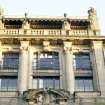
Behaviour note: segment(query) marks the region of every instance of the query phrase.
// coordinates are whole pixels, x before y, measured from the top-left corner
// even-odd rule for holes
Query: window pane
[[[59,89],[60,82],[59,77],[40,77],[36,78],[33,78],[33,88],[36,88],[34,89],[39,88],[54,88]]]
[[[53,69],[58,70],[59,68],[59,58],[58,53],[52,52],[43,52],[39,54],[37,53],[34,54],[33,65],[33,70],[37,69],[40,70],[45,70],[48,69],[46,70],[51,69],[55,70]]]
[[[3,68],[6,69],[18,69],[19,59],[19,53],[3,53]]]
[[[16,90],[17,84],[17,80],[13,78],[12,79],[8,79],[8,90]]]
[[[75,82],[76,90],[77,91],[84,91],[84,87],[83,80],[82,80],[78,78],[78,80],[77,78]]]
[[[0,90],[7,91],[13,91],[17,89],[17,79],[14,77],[2,77],[1,76],[0,81],[1,79]]]
[[[88,79],[89,80],[84,80],[85,87],[85,91],[93,91],[93,85],[92,80]]]
[[[55,86],[55,89],[59,89],[60,87],[60,80],[59,79],[55,79],[54,83],[55,82],[54,84]]]
[[[33,81],[33,88],[36,89],[37,89],[37,79],[34,78]]]
[[[53,79],[44,79],[44,88],[53,88]]]
[[[82,77],[78,77],[77,79],[76,77],[75,83],[75,87],[76,91],[93,91],[93,82],[92,78]]]
[[[73,68],[80,69],[91,69],[91,65],[90,58],[89,54],[75,54],[74,61],[75,59],[74,64],[75,62],[74,66],[76,66]]]
[[[39,79],[39,88],[43,88],[43,79]]]
[[[8,87],[8,78],[6,79],[7,78],[2,78],[1,81],[1,90],[7,91]]]

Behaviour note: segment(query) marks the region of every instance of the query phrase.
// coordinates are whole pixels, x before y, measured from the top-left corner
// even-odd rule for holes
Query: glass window
[[[54,82],[55,82],[54,85],[56,86],[53,86],[57,89],[59,89],[60,85],[60,83],[59,79],[56,78]]]
[[[76,86],[76,91],[84,91],[84,85],[83,80],[79,79],[76,79],[75,84],[76,84],[75,88]]]
[[[54,88],[59,89],[59,87],[60,81],[58,77],[40,77],[36,78],[33,78],[33,87],[34,89],[41,88]]]
[[[39,88],[43,88],[43,79],[36,80],[38,81],[38,84]]]
[[[34,55],[33,64],[33,70],[49,70],[47,69],[53,70],[51,69],[55,70],[59,70],[59,57],[58,53],[54,52],[43,52],[39,53],[35,53]]]
[[[93,91],[93,82],[92,78],[86,78],[88,77],[84,78],[86,77],[82,78],[84,77],[78,77],[77,79],[76,77],[75,83],[75,87],[76,91]]]
[[[48,87],[49,88],[53,88],[54,83],[53,82],[54,80],[49,78],[45,78],[44,81],[44,85],[43,83],[44,86],[42,87],[47,88]]]
[[[84,69],[89,70],[91,70],[91,65],[90,58],[89,54],[77,53],[79,54],[74,54],[74,68],[77,70],[81,69],[79,70],[86,70]]]
[[[0,90],[5,91],[15,91],[17,87],[17,78],[15,77],[0,77]]]
[[[3,53],[3,69],[18,69],[19,61],[19,53],[15,53],[9,52],[10,53],[5,52],[7,53]]]
[[[37,89],[37,86],[38,82],[36,78],[34,78],[33,81],[33,88],[36,89]]]

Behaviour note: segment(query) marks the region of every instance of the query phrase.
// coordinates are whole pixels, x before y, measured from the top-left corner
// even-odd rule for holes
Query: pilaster
[[[95,59],[94,57],[95,61],[96,65],[95,63],[96,69],[96,71],[95,71],[97,74],[98,81],[99,83],[98,84],[100,88],[101,94],[101,96],[105,96],[105,69],[104,62],[103,49],[103,45],[102,41],[94,41],[92,42],[93,46],[93,51]]]

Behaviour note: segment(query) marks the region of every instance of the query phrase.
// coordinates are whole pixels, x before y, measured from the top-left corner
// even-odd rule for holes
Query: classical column
[[[75,86],[74,88],[75,84],[75,80],[73,68],[73,62],[72,49],[71,51],[72,47],[72,42],[64,42],[65,58],[65,69],[66,81],[65,81],[67,84],[67,89],[72,95],[74,92],[74,90]]]
[[[19,63],[20,61],[19,68],[18,81],[18,88],[21,93],[24,91],[26,91],[28,86],[27,87],[28,77],[28,51],[29,41],[21,41],[20,53],[20,57],[19,61],[20,59]]]
[[[100,82],[98,84],[100,88],[101,94],[103,96],[105,96],[105,68],[104,61],[103,50],[103,46],[102,41],[94,41],[92,42],[93,46],[93,52],[95,59],[94,57],[95,61],[95,64],[96,68],[95,72],[97,73],[96,77],[97,76],[96,78],[98,78],[98,82]]]

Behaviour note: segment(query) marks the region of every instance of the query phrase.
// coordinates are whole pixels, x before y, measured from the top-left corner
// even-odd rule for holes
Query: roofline
[[[43,20],[50,21],[64,21],[65,17],[61,16],[32,16],[34,17],[30,16],[27,17],[23,16],[5,16],[4,15],[3,20],[21,20],[22,21],[26,18],[29,20],[38,20],[45,21]],[[86,16],[70,16],[66,18],[69,19],[71,21],[88,21],[88,17]]]

